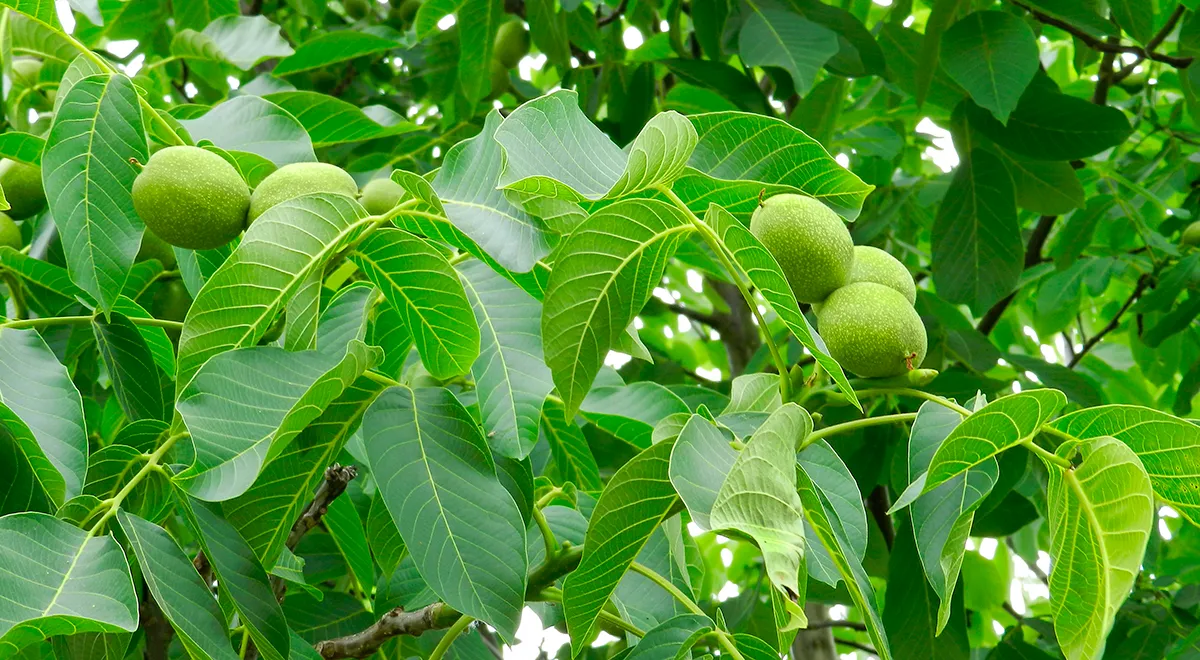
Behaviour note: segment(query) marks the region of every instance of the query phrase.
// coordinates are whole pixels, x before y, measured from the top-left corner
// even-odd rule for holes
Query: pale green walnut
[[[910,304],[915,304],[916,296],[915,282],[906,267],[892,255],[880,249],[869,246],[855,246],[854,251],[854,258],[847,284],[858,282],[873,282],[887,286],[903,294]]]
[[[508,91],[511,84],[508,71],[498,59],[492,59],[489,64],[489,68],[491,91],[491,96],[497,97]]]
[[[302,195],[316,193],[334,193],[356,198],[358,191],[358,186],[352,177],[338,166],[322,163],[293,163],[280,168],[266,177],[254,191],[251,199],[248,220],[252,222],[268,209],[279,203]]]
[[[927,335],[919,315],[903,295],[890,287],[872,282],[858,282],[840,288],[828,297],[818,315],[818,331],[828,347],[830,355],[845,369],[863,378],[880,378],[897,376],[920,366],[927,353]]]
[[[195,250],[216,248],[229,242],[242,231],[250,201],[250,190],[236,169],[219,155],[194,146],[171,146],[153,154],[134,182],[132,192],[134,207],[147,228],[170,245]]]
[[[144,233],[140,248],[135,260],[139,262],[154,259],[158,260],[163,266],[164,270],[173,270],[178,266],[177,258],[171,245],[158,236],[152,231],[148,229]]]
[[[776,259],[799,302],[819,303],[845,284],[850,273],[854,257],[854,246],[848,230],[839,216],[816,199],[798,194],[780,194],[767,199],[751,216],[750,230]]]
[[[364,18],[370,13],[372,0],[344,0],[343,5],[347,15],[353,19],[360,20]]]
[[[7,213],[12,219],[21,220],[37,214],[45,208],[46,202],[39,167],[4,158],[0,163],[0,183],[10,207]]]
[[[23,245],[20,228],[16,224],[10,216],[5,213],[0,212],[0,246],[8,246],[19,251]]]
[[[529,53],[531,42],[530,35],[520,20],[511,20],[504,23],[498,28],[494,43],[494,56],[507,70],[516,67],[520,60]]]
[[[382,215],[393,209],[405,195],[405,190],[398,184],[389,178],[378,178],[370,181],[364,186],[361,192],[360,202],[370,215]]]
[[[1187,226],[1183,232],[1181,242],[1183,245],[1194,246],[1200,246],[1200,221],[1196,221]]]

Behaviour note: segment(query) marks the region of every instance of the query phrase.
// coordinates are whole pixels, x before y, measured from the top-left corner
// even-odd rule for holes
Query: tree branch
[[[1146,274],[1140,277],[1134,290],[1129,297],[1107,325],[1097,333],[1087,340],[1080,351],[1078,351],[1068,364],[1068,368],[1073,368],[1108,334],[1116,329],[1120,324],[1121,318],[1125,313],[1136,301],[1145,290],[1151,280],[1150,275]]]
[[[1183,15],[1186,8],[1183,4],[1179,4],[1163,26],[1146,44],[1145,49],[1148,53],[1152,53],[1171,33]],[[1113,76],[1113,82],[1116,83],[1121,81],[1128,77],[1145,56],[1141,55],[1138,59],[1123,68]]]
[[[1031,234],[1026,249],[1024,263],[1024,270],[1043,262],[1042,251],[1057,216],[1045,215],[1040,217],[1038,222]],[[977,326],[977,330],[985,336],[991,332],[1015,297],[1018,292],[1014,291],[994,305],[985,314]]]
[[[626,10],[628,4],[628,0],[621,0],[618,6],[614,9],[612,13],[604,17],[597,16],[596,24],[599,29],[617,20]]]
[[[842,620],[827,620],[816,622],[810,622],[806,629],[813,630],[827,628],[846,628],[864,632],[868,629],[864,623]]]
[[[867,500],[868,506],[880,529],[889,550],[894,546],[895,532],[893,521],[887,513],[891,506],[886,486],[879,485],[872,492]]]
[[[1017,0],[1011,0],[1013,4],[1030,12],[1039,22],[1056,27],[1072,35],[1089,47],[1099,52],[1113,54],[1128,53],[1137,55],[1141,59],[1150,59],[1166,63],[1177,68],[1187,68],[1194,58],[1168,55],[1154,50],[1170,32],[1179,19],[1174,13],[1162,30],[1143,47],[1135,45],[1122,45],[1118,42],[1100,40],[1068,22],[1055,18]],[[1176,9],[1176,14],[1182,15],[1182,6]]]

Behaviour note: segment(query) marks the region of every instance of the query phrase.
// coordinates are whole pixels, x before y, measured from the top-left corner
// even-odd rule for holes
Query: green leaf
[[[358,377],[378,360],[379,350],[352,339],[341,351],[316,351],[292,352],[276,347],[250,347],[219,354],[208,361],[181,394],[176,407],[187,426],[196,450],[196,462],[175,479],[193,496],[208,501],[222,501],[237,497],[248,490],[264,465],[280,455],[287,445]]]
[[[515,501],[497,478],[495,466],[483,436],[463,405],[447,389],[392,387],[379,396],[364,418],[364,440],[374,476],[394,521],[423,578],[434,592],[454,609],[489,623],[507,640],[513,640],[525,595],[527,564],[525,526]]]
[[[924,55],[924,35],[896,23],[882,24],[878,37],[878,41],[887,61],[887,65],[897,87],[914,97],[923,97],[928,102],[946,110],[953,110],[965,96],[965,92],[952,81],[940,65],[923,67],[919,59]],[[933,46],[931,53],[937,57],[939,49]]]
[[[97,300],[106,313],[111,311],[138,250],[143,226],[133,207],[131,188],[139,170],[129,161],[147,162],[148,157],[140,107],[133,83],[123,75],[87,76],[74,84],[66,94],[50,131],[43,157],[42,178],[45,189],[54,192],[49,198],[50,209],[61,237],[72,280]]]
[[[968,304],[974,312],[981,313],[1006,296],[1016,287],[1023,268],[1024,248],[1018,224],[1013,186],[1002,161],[984,149],[975,149],[958,167],[938,211],[933,230],[933,278],[940,297],[950,302]]]
[[[1108,4],[1112,13],[1112,19],[1136,40],[1142,44],[1146,44],[1154,37],[1155,23],[1155,12],[1152,7],[1148,7],[1134,0],[1111,0]]]
[[[839,364],[829,353],[826,345],[801,312],[791,288],[774,256],[741,224],[719,206],[710,205],[705,215],[705,223],[709,225],[720,239],[722,244],[731,252],[735,261],[792,333],[834,380],[840,389],[855,406],[861,408],[856,395]]]
[[[280,34],[280,27],[263,16],[222,16],[212,21],[200,32],[190,29],[180,30],[174,37],[170,46],[171,54],[180,58],[231,64],[245,72],[265,59],[290,56],[294,51],[288,43]]]
[[[292,649],[310,648],[320,641],[357,633],[373,624],[376,618],[365,609],[361,600],[344,592],[330,591],[323,593],[324,598],[318,599],[306,594],[295,594],[286,599],[283,608],[291,630],[299,637],[292,639]]]
[[[688,509],[693,522],[707,530],[713,529],[710,517],[719,492],[738,458],[739,452],[732,447],[730,440],[717,426],[701,415],[691,415],[679,433],[671,454],[668,472],[673,486]]]
[[[602,487],[598,466],[595,458],[582,431],[573,421],[566,418],[563,403],[552,398],[547,398],[542,408],[539,429],[539,438],[545,438],[549,445],[554,464],[563,481],[572,483],[579,489],[587,491],[599,491]]]
[[[653,445],[629,461],[616,472],[600,496],[591,515],[582,559],[578,568],[567,576],[563,586],[563,605],[569,634],[576,656],[596,634],[599,613],[613,594],[620,580],[646,543],[655,529],[668,518],[676,513],[679,501],[668,475],[668,463],[674,442],[664,441]]]
[[[495,137],[503,119],[498,111],[491,111],[487,116],[482,132],[473,138],[459,143],[449,150],[432,185],[433,191],[414,191],[415,196],[430,198],[435,212],[443,216],[506,269],[522,273],[532,270],[538,262],[549,254],[551,247],[550,238],[544,221],[511,201],[498,186],[504,164],[504,154]],[[414,186],[415,182],[409,181],[406,187]]]
[[[812,419],[804,409],[789,402],[774,412],[752,437],[738,456],[723,483],[712,506],[710,521],[713,530],[735,530],[751,537],[762,550],[768,578],[788,598],[789,621],[781,627],[784,631],[807,625],[807,620],[798,601],[802,599],[804,591],[797,578],[806,574],[804,556],[804,510],[796,489],[794,459],[796,445],[812,431]]]
[[[749,11],[739,33],[739,55],[747,66],[770,66],[783,68],[789,73],[797,93],[807,95],[820,69],[839,50],[838,35],[821,24],[811,21],[774,0],[748,0],[746,6]]]
[[[398,229],[379,229],[370,235],[350,257],[381,291],[391,307],[402,315],[406,326],[413,336],[425,367],[435,378],[446,379],[466,373],[480,353],[480,332],[459,276],[442,253],[424,240]]]
[[[827,514],[837,518],[846,543],[846,548],[850,553],[849,558],[861,562],[866,557],[869,529],[861,493],[853,475],[837,453],[828,442],[822,439],[809,445],[796,455],[797,463],[810,479],[820,495]]]
[[[289,657],[290,643],[286,620],[273,592],[266,573],[249,546],[237,531],[222,515],[219,506],[196,500],[179,491],[181,508],[195,530],[201,547],[212,566],[220,588],[229,595],[257,648],[263,656],[272,660],[284,660]]]
[[[963,0],[934,0],[930,5],[931,11],[925,25],[923,38],[917,57],[914,82],[915,86],[914,95],[918,107],[922,106],[931,88],[932,83],[940,68],[941,39],[956,17]]]
[[[1085,205],[1085,191],[1073,167],[1068,162],[1039,161],[1012,154],[1002,149],[997,149],[996,153],[1004,162],[1009,174],[1013,177],[1017,206],[1029,211],[1045,215],[1064,215]]]
[[[148,456],[138,449],[127,445],[111,444],[100,449],[89,457],[88,479],[84,487],[84,494],[106,500],[117,495],[146,464]],[[161,473],[153,473],[140,481],[125,497],[121,504],[124,509],[153,520],[161,519],[169,510],[171,502],[171,488],[169,478]]]
[[[541,305],[526,293],[479,261],[471,260],[458,267],[481,334],[480,357],[471,366],[485,429],[489,430],[489,445],[500,455],[519,460],[525,458],[537,443],[542,406],[553,387],[552,377],[543,360],[540,323]]]
[[[0,588],[6,597],[0,601],[0,654],[12,656],[22,649],[52,636],[84,632],[106,632],[135,631],[138,626],[138,603],[123,550],[109,535],[95,536],[44,513],[19,513],[0,517],[0,550],[5,558],[5,570],[0,572]]]
[[[1051,389],[1026,391],[996,400],[970,416],[953,430],[937,449],[929,463],[928,474],[922,493],[927,493],[955,476],[992,458],[1007,449],[1030,440],[1066,403],[1066,398],[1061,392]]]
[[[286,306],[283,346],[287,351],[302,351],[314,349],[315,343],[319,306],[324,275],[322,271],[314,270],[309,274]]]
[[[874,188],[838,164],[819,143],[786,122],[775,118],[738,112],[719,112],[688,117],[700,138],[688,162],[690,167],[718,181],[692,182],[698,189],[691,193],[676,186],[676,192],[698,213],[704,212],[712,199],[703,199],[715,189],[731,182],[751,181],[755,183],[746,187],[752,211],[763,184],[773,184],[817,198],[848,220],[853,221],[859,214],[864,199]]]
[[[635,315],[649,299],[669,260],[680,244],[694,230],[687,218],[675,207],[651,199],[627,199],[608,206],[593,214],[560,245],[543,306],[542,331],[546,360],[569,417],[574,417],[610,349],[618,342]]]
[[[322,269],[329,258],[360,236],[368,223],[364,210],[350,198],[332,194],[313,194],[288,200],[271,208],[253,223],[238,246],[206,283],[189,310],[179,342],[177,392],[181,393],[200,367],[213,356],[228,350],[256,344],[272,325],[278,313],[314,271]],[[246,287],[245,282],[254,282],[256,286]]]
[[[56,637],[51,640],[55,655],[60,660],[124,660],[132,637],[130,633],[120,633],[79,633],[67,636]]]
[[[10,423],[6,424],[41,476],[41,480],[52,489],[47,492],[58,503],[80,494],[84,485],[87,466],[88,442],[84,422],[82,400],[66,369],[57,359],[36,330],[0,329],[0,399],[6,409],[26,426],[37,446],[30,444],[25,430]],[[59,472],[61,480],[45,473],[42,456]],[[0,411],[0,421],[9,422],[10,415]]]
[[[1050,427],[1080,440],[1086,440],[1107,436],[1120,440],[1137,455],[1149,476],[1156,498],[1168,504],[1196,524],[1200,524],[1200,495],[1193,486],[1194,480],[1200,471],[1200,427],[1179,418],[1147,408],[1123,405],[1109,405],[1076,411],[1054,421]]]
[[[218,604],[200,578],[191,562],[178,545],[164,529],[135,515],[119,510],[117,519],[136,556],[143,575],[155,601],[179,636],[184,647],[191,655],[219,660],[234,660],[239,657],[233,650],[227,631],[227,625]]]
[[[4,495],[0,497],[0,516],[25,511],[52,513],[60,509],[60,504],[64,501],[65,483],[63,477],[47,458],[28,427],[8,408],[0,404],[0,480],[7,485]]]
[[[280,107],[296,118],[310,136],[314,147],[319,148],[342,143],[372,140],[419,130],[419,126],[383,106],[371,106],[374,115],[368,115],[363,109],[334,97],[310,91],[289,91],[264,95],[264,99]]]
[[[1132,587],[1139,573],[1154,517],[1153,495],[1149,478],[1139,459],[1131,449],[1116,439],[1104,437],[1082,444],[1083,460],[1080,466],[1064,470],[1051,467],[1047,495],[1052,569],[1050,577],[1051,612],[1059,645],[1068,660],[1097,657],[1101,652],[1117,611]],[[1068,444],[1059,449],[1074,453],[1074,446]]]
[[[323,520],[326,527],[345,559],[362,592],[368,592],[375,582],[374,567],[362,521],[353,501],[347,497],[340,497],[329,504],[327,512]]]
[[[164,328],[148,325],[134,325],[148,349],[153,361],[169,379],[174,377],[177,369],[174,344],[167,334]],[[114,314],[120,314],[129,319],[149,319],[154,318],[152,314],[125,295],[121,295],[114,306]],[[170,396],[169,391],[166,396]]]
[[[79,51],[66,35],[49,22],[41,20],[31,15],[14,12],[6,12],[9,32],[6,38],[10,40],[4,49],[25,55],[36,56],[45,62],[66,67],[79,55]],[[45,0],[15,0],[21,4],[37,2],[40,7],[47,6]],[[8,0],[6,5],[14,1]],[[60,89],[60,94],[65,91]]]
[[[55,8],[55,3],[51,0],[4,0],[0,5],[10,7],[21,13],[26,14],[40,21],[52,26],[58,27],[58,20]]]
[[[675,394],[661,385],[651,382],[637,382],[629,385],[599,387],[588,393],[580,408],[583,417],[597,426],[640,450],[650,446],[654,427],[663,418],[673,414],[685,414],[689,412],[687,405]]]
[[[27,133],[8,131],[0,135],[0,156],[28,164],[40,166],[45,143],[45,138]]]
[[[626,656],[627,660],[673,660],[686,656],[692,647],[701,637],[712,632],[715,626],[709,617],[695,614],[680,614],[665,621],[650,630]]]
[[[169,405],[166,398],[165,385],[160,375],[150,348],[135,324],[122,314],[114,313],[107,320],[99,316],[93,319],[92,327],[98,349],[112,378],[114,390],[123,410],[130,420],[147,419],[168,420]]]
[[[883,612],[883,621],[894,650],[900,657],[925,658],[932,660],[964,660],[971,657],[961,587],[955,588],[947,628],[938,633],[938,606],[939,598],[925,578],[925,573],[920,569],[919,547],[909,524],[901,523],[898,528],[888,565],[888,593]]]
[[[96,307],[90,296],[72,282],[66,269],[48,262],[33,258],[16,250],[9,246],[0,246],[0,265],[23,281],[25,286],[34,290],[34,302],[49,315],[60,315],[81,302],[90,307]]]
[[[257,96],[244,95],[235,97],[218,105],[197,118],[179,121],[195,140],[208,140],[224,150],[247,152],[262,156],[278,166],[299,162],[311,162],[316,160],[311,139],[297,119],[278,106]]]
[[[379,496],[372,499],[366,522],[366,537],[371,551],[379,565],[383,575],[389,575],[394,571],[406,554],[404,543],[386,507],[383,497]]]
[[[669,111],[653,116],[625,152],[616,145],[580,111],[577,92],[561,90],[526,103],[509,115],[495,132],[495,140],[503,146],[507,159],[497,186],[518,191],[529,197],[553,197],[575,202],[620,197],[659,186],[669,185],[681,175],[696,144],[696,131],[682,115]]]
[[[1039,50],[1033,31],[1025,21],[1010,13],[999,11],[978,11],[958,20],[942,35],[940,61],[951,78],[965,89],[977,105],[990,111],[1004,125],[1039,68]]]
[[[314,69],[321,69],[337,63],[397,48],[399,44],[393,40],[376,34],[354,30],[339,30],[319,34],[300,45],[292,55],[281,60],[272,71],[275,76],[284,76]]]

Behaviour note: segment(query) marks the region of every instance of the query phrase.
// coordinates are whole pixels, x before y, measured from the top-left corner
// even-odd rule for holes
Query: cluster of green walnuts
[[[846,369],[863,378],[879,378],[897,376],[919,367],[927,353],[927,335],[920,317],[913,307],[916,297],[915,281],[904,265],[885,251],[869,246],[855,246],[845,224],[838,215],[816,199],[796,194],[780,194],[767,199],[753,214],[749,228],[777,260],[799,302],[811,304],[817,316],[818,330],[832,356]]]

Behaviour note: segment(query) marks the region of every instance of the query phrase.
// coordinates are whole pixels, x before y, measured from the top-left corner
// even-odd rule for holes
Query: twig
[[[1194,58],[1169,55],[1153,51],[1170,32],[1179,17],[1173,14],[1161,31],[1143,47],[1134,45],[1122,45],[1118,42],[1098,39],[1069,23],[1043,13],[1030,6],[1016,0],[1011,0],[1013,4],[1030,12],[1039,22],[1056,27],[1073,35],[1086,45],[1099,52],[1112,54],[1127,53],[1169,64],[1177,68],[1187,68]],[[1176,8],[1176,14],[1182,15],[1182,7]]]
[[[285,543],[289,549],[294,549],[305,534],[318,525],[328,510],[330,503],[344,492],[349,482],[357,476],[357,468],[353,466],[342,466],[335,463],[326,469],[323,481],[308,504],[291,529]],[[278,600],[282,600],[286,592],[286,582],[280,577],[272,575],[270,579],[272,590]]]
[[[628,4],[628,0],[621,0],[618,6],[608,16],[602,17],[597,16],[596,24],[599,29],[617,20],[626,10]]]
[[[879,655],[873,647],[853,641],[834,637],[837,644],[852,648],[874,655]]]
[[[1102,56],[1098,70],[1097,83],[1093,93],[1092,102],[1098,105],[1106,105],[1107,101],[1108,93],[1111,87],[1114,72],[1113,67],[1117,53],[1107,52]],[[1109,37],[1108,42],[1115,43],[1115,38]]]
[[[886,486],[879,485],[871,493],[867,501],[868,506],[880,529],[889,550],[893,547],[895,536],[894,524],[887,512],[892,507]]]
[[[807,630],[814,630],[826,628],[846,628],[864,632],[868,629],[864,623],[840,620],[828,620],[816,622],[810,621]]]
[[[1035,562],[1027,564],[1031,571],[1048,587],[1049,585],[1049,577]],[[1011,537],[1006,537],[1006,544],[1012,553],[1020,556],[1015,543]]]
[[[1170,35],[1179,21],[1182,17],[1186,7],[1180,3],[1162,27],[1145,45],[1145,51],[1152,54],[1155,49]],[[1113,82],[1117,83],[1129,76],[1142,60],[1145,56],[1140,54],[1138,59],[1123,68],[1113,76]]]
[[[1038,222],[1031,234],[1026,249],[1024,263],[1024,268],[1027,269],[1043,262],[1042,251],[1055,221],[1057,216],[1045,215],[1040,217]],[[985,314],[977,326],[977,330],[985,336],[991,332],[1015,297],[1017,292],[1013,292],[995,304]]]
[[[1104,336],[1117,329],[1124,314],[1136,301],[1145,290],[1151,279],[1149,275],[1142,275],[1130,296],[1106,326],[1097,333],[1087,340],[1080,351],[1076,353],[1068,364],[1068,368],[1074,368],[1092,348],[1100,342]]]

